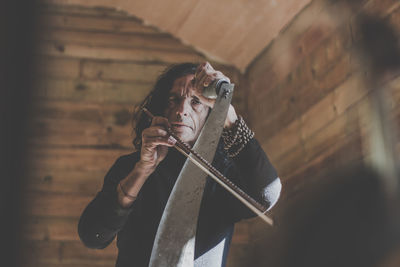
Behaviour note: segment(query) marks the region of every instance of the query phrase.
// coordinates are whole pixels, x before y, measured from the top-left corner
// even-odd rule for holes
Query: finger
[[[201,71],[197,73],[195,80],[195,83],[194,84],[196,88],[200,88],[204,86],[203,85],[201,81],[203,81],[204,77],[207,75],[205,71],[203,70],[201,70]]]
[[[214,77],[217,79],[224,79],[228,81],[230,84],[230,79],[226,76],[220,71],[215,71]]]
[[[203,71],[207,63],[208,62],[204,62],[200,64],[199,65],[196,70],[195,73],[195,77],[197,78],[199,74]]]
[[[214,72],[215,70],[211,65],[209,62],[205,62],[204,69],[208,72]]]
[[[166,128],[167,128],[171,126],[167,118],[158,116],[154,116],[156,117],[153,117],[151,125],[152,126],[156,125],[165,127]]]
[[[145,137],[143,141],[143,147],[146,148],[151,148],[153,149],[160,145],[162,146],[166,146],[171,147],[175,145],[176,141],[175,139],[167,137],[154,136],[152,137]]]
[[[216,77],[215,73],[207,75],[204,78],[202,83],[204,87],[208,87],[215,79],[216,81]]]
[[[168,137],[169,135],[167,131],[163,128],[159,126],[152,126],[142,131],[142,137],[158,137],[156,136],[164,137]]]

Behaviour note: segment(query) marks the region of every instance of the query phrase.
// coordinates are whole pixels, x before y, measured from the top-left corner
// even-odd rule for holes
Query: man
[[[106,175],[102,189],[84,211],[81,217],[78,228],[80,237],[86,246],[93,248],[104,248],[118,235],[117,243],[119,251],[116,266],[148,266],[156,232],[165,206],[176,179],[186,158],[172,148],[176,141],[168,135],[166,128],[170,127],[181,140],[193,147],[215,101],[202,96],[202,90],[217,79],[229,79],[206,62],[199,65],[188,63],[173,66],[160,76],[153,90],[140,106],[148,108],[156,117],[151,120],[142,112],[136,113],[135,138],[133,142],[138,151],[119,158]],[[258,143],[253,137],[253,133],[231,105],[225,122],[224,129],[213,163],[217,169],[255,199],[270,207],[275,204],[280,194],[281,184],[276,172]],[[195,266],[205,266],[200,259],[210,251],[217,251],[213,256],[220,266],[225,266],[227,254],[232,236],[234,223],[242,219],[256,216],[250,210],[214,181],[207,178],[200,210],[197,228],[195,250]]]

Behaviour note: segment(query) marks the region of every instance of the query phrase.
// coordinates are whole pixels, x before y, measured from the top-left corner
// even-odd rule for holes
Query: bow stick
[[[273,224],[273,220],[264,214],[267,210],[267,207],[256,201],[237,186],[222,174],[213,166],[196,152],[193,150],[175,134],[173,133],[172,129],[168,127],[167,130],[168,134],[172,136],[176,141],[174,148],[176,149],[184,155],[197,166],[205,172],[212,178],[232,194],[267,223],[272,226]],[[145,108],[141,108],[152,120],[154,116],[150,111]]]

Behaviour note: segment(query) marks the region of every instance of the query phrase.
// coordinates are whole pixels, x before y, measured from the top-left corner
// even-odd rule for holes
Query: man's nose
[[[180,101],[177,107],[176,114],[182,116],[180,117],[186,116],[188,115],[189,107],[190,107],[189,102],[186,98],[185,100]]]

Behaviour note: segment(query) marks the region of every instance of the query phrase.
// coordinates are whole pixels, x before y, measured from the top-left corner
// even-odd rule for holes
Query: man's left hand
[[[200,64],[197,69],[194,76],[194,86],[196,90],[196,95],[200,100],[204,104],[212,108],[214,107],[215,99],[208,98],[203,95],[203,89],[209,86],[213,81],[222,79],[226,80],[230,83],[230,79],[221,72],[216,70],[212,67],[210,63],[206,62]],[[234,123],[238,118],[234,108],[231,104],[228,111],[226,122],[225,120],[224,128],[228,128],[232,127]]]

